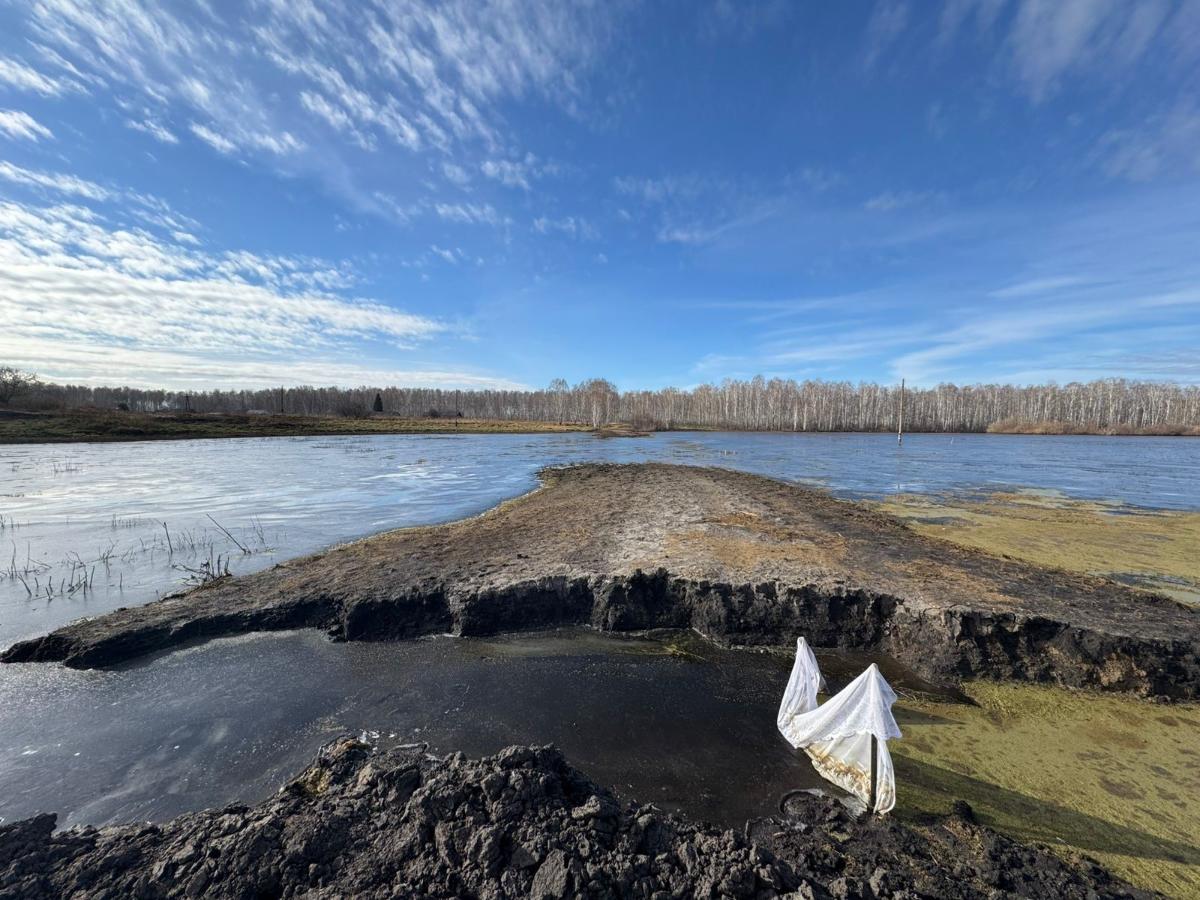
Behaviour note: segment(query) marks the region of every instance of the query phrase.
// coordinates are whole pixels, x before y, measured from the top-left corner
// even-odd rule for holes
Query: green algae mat
[[[901,519],[918,532],[965,546],[1046,566],[1108,577],[1135,586],[1163,593],[1187,604],[1200,604],[1200,513],[1145,509],[1114,503],[1069,500],[1055,495],[1029,491],[990,494],[977,499],[948,495],[896,495],[876,506]]]
[[[891,743],[898,783],[897,815],[918,820],[926,813],[945,813],[956,798],[969,801],[980,821],[1020,839],[1091,856],[1133,883],[1180,897],[1200,897],[1200,706],[1160,704],[1120,697],[1082,693],[1049,687],[973,682],[963,688],[976,706],[920,698],[902,700],[896,711],[905,738]]]

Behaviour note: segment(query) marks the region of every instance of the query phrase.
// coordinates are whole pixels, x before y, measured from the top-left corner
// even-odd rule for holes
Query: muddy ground
[[[259,630],[316,627],[344,640],[381,640],[444,632],[476,635],[562,624],[588,624],[608,631],[688,626],[723,644],[786,645],[803,633],[813,645],[873,650],[890,654],[935,681],[980,677],[1037,681],[1185,700],[1200,697],[1200,610],[1105,580],[1004,558],[923,535],[886,514],[806,488],[734,471],[653,464],[597,464],[545,471],[541,489],[468,521],[391,532],[243,577],[225,578],[151,604],[85,620],[8,649],[3,661],[61,661],[73,667],[106,666],[201,638]]]
[[[906,898],[1026,897],[1105,898],[1153,896],[1121,882],[1087,859],[1063,860],[1043,849],[1022,846],[974,822],[970,808],[961,804],[951,817],[916,828],[881,818],[854,819],[836,800],[798,795],[785,806],[786,816],[749,822],[743,834],[706,828],[648,806],[625,805],[574,769],[551,747],[513,747],[483,760],[431,757],[417,748],[377,752],[351,738],[328,745],[311,767],[259,807],[236,806],[181,817],[162,826],[132,825],[55,832],[51,814],[0,827],[0,898],[148,898],[171,897],[262,898],[343,896],[524,898],[597,897],[685,898],[689,897]]]

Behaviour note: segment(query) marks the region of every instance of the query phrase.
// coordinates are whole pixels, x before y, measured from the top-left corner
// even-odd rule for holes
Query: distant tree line
[[[410,417],[440,416],[591,424],[622,421],[644,428],[665,429],[693,427],[772,431],[894,431],[899,413],[899,386],[861,383],[756,378],[683,389],[619,392],[610,381],[595,378],[573,385],[557,378],[544,390],[457,390],[390,387],[298,387],[251,390],[177,391],[51,384],[31,380],[7,398],[9,406],[43,410],[93,408],[153,412],[283,413],[297,415],[369,415],[373,412]],[[953,431],[1022,430],[1025,425],[1041,424],[1041,430],[1148,431],[1186,430],[1200,426],[1200,386],[1107,379],[1090,382],[1019,387],[1000,384],[908,388],[904,396],[905,431]]]

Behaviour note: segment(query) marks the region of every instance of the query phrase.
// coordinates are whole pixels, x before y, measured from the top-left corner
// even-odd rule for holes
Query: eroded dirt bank
[[[415,748],[377,752],[350,738],[328,745],[311,767],[259,807],[238,806],[181,817],[162,826],[130,825],[53,833],[55,818],[47,814],[0,828],[0,897],[168,897],[269,898],[311,896],[413,897],[770,897],[792,892],[800,898],[1036,896],[1075,898],[1149,897],[1085,858],[1065,862],[1044,849],[1020,845],[972,821],[969,808],[934,824],[913,828],[888,819],[853,820],[839,803],[828,798],[798,797],[787,806],[789,817],[748,822],[745,835],[709,829],[647,806],[621,806],[610,793],[589,781],[551,747],[512,747],[488,759],[434,758]]]
[[[612,630],[689,626],[724,644],[788,644],[802,633],[815,645],[883,651],[938,681],[972,676],[1039,681],[1181,699],[1200,698],[1200,611],[1106,581],[1001,558],[920,535],[887,515],[815,491],[735,471],[645,464],[582,466],[546,471],[542,489],[474,519],[442,526],[394,531],[242,578],[228,578],[148,605],[86,620],[8,649],[3,661],[62,661],[73,667],[105,666],[196,639],[259,630],[315,626],[346,640],[395,639],[442,631],[476,635],[570,623]]]

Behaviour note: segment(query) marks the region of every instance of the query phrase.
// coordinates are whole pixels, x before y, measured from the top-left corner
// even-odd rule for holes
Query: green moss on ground
[[[948,496],[899,495],[877,505],[883,510],[899,517],[917,531],[972,548],[1025,560],[1039,565],[1113,578],[1131,585],[1163,593],[1187,603],[1200,603],[1200,513],[1150,510],[1110,503],[1075,501],[1033,493],[995,493],[978,501]]]
[[[1200,896],[1200,747],[1200,706],[1156,704],[1122,697],[1074,692],[1051,687],[973,682],[964,687],[977,706],[923,699],[902,701],[896,713],[905,737],[891,744],[898,782],[897,816],[919,819],[928,813],[946,813],[955,799],[966,799],[983,822],[1020,839],[1092,856],[1131,882],[1176,896]]]

